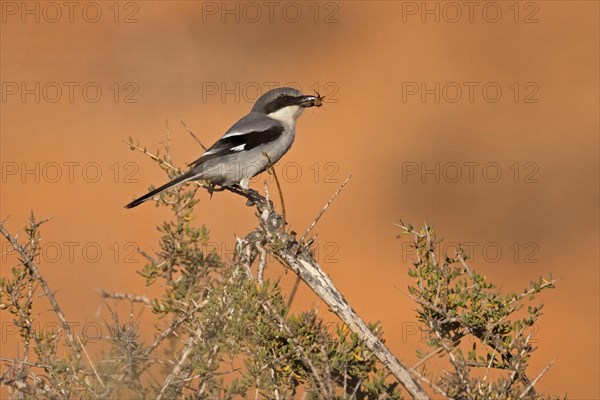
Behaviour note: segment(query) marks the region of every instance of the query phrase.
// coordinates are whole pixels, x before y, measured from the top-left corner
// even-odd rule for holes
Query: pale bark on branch
[[[284,218],[274,210],[271,202],[253,193],[252,199],[256,204],[260,226],[238,242],[238,252],[243,264],[248,268],[259,253],[260,248],[269,248],[273,255],[287,268],[293,271],[301,280],[305,282],[316,295],[325,302],[332,311],[356,334],[363,340],[366,345],[386,368],[401,383],[414,399],[429,399],[429,396],[411,374],[409,368],[397,359],[394,355],[368,327],[351,306],[320,266],[311,253],[308,247],[285,230]]]

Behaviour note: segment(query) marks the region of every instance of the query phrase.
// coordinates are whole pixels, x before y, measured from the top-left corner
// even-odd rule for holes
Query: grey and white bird
[[[251,111],[237,122],[197,160],[191,163],[188,171],[128,204],[124,208],[132,208],[137,206],[166,190],[189,181],[201,180],[213,185],[228,186],[239,184],[243,190],[248,190],[249,180],[266,170],[271,163],[276,163],[291,147],[295,137],[295,124],[305,108],[322,105],[323,96],[302,95],[299,90],[287,87],[272,89],[261,96],[255,103]]]

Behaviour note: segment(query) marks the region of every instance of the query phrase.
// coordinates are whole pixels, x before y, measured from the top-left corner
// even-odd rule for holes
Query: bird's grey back
[[[281,124],[277,121],[268,117],[264,114],[252,111],[243,117],[239,120],[231,127],[227,130],[223,137],[231,136],[237,134],[244,134],[253,131],[264,131],[272,128]]]

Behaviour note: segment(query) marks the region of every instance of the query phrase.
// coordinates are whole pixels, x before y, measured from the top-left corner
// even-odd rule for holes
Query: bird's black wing
[[[197,166],[208,160],[243,151],[248,151],[259,146],[273,141],[280,137],[285,128],[278,122],[263,115],[259,114],[251,113],[237,123],[224,134],[224,136],[211,146],[200,158],[189,164],[192,168]]]

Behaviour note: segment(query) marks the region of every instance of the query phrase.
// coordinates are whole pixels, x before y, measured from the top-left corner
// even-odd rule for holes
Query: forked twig
[[[416,370],[409,367],[408,367],[411,372],[422,382],[424,382],[441,395],[445,397],[447,397],[447,393],[441,388],[424,375],[420,373]]]
[[[554,361],[551,361],[529,384],[525,389],[519,396],[519,399],[523,399],[527,394],[535,385],[549,369],[554,363]]]
[[[190,354],[196,341],[195,336],[190,336],[187,341],[182,353],[177,362],[167,377],[159,393],[156,398],[158,400],[162,399],[171,383],[180,373],[186,360]]]
[[[303,235],[298,242],[298,246],[296,255],[298,255],[302,247],[304,241],[310,232],[314,227],[329,207],[340,192],[341,192],[352,176],[353,175],[349,175],[321,210]]]
[[[341,191],[347,183],[351,177],[350,174],[338,189],[332,196],[328,202],[321,210],[298,242],[296,252],[296,256],[298,255],[302,248],[304,241],[310,232],[336,197]],[[300,276],[297,276],[291,291],[288,299],[287,306],[290,307],[294,299],[301,280]]]
[[[99,382],[103,388],[107,388],[106,387],[104,383],[98,373],[93,362],[92,361],[83,343],[79,337],[78,335],[75,335],[82,349],[87,360],[91,367],[94,374]]]
[[[154,351],[158,347],[163,340],[171,334],[184,322],[196,312],[206,305],[209,301],[207,299],[200,304],[195,307],[189,312],[177,320],[172,322],[170,326],[159,335],[154,341],[144,352],[142,356],[143,358],[147,358],[153,350]]]
[[[300,284],[301,280],[301,278],[297,275],[293,286],[288,297],[287,306],[289,308],[290,308],[292,304]]]
[[[278,191],[281,204],[283,221],[284,226],[285,228],[286,222],[286,211],[283,193],[282,190],[280,183],[270,156],[265,152],[263,152],[263,154],[267,159],[269,163],[269,167],[268,170],[273,174],[274,178]]]
[[[148,156],[154,161],[158,162],[160,166],[162,164],[163,164],[173,171],[178,172],[180,172],[180,169],[171,164],[165,160],[151,153],[145,148],[143,148],[133,143],[131,137],[129,142],[122,140],[123,143],[127,144],[130,148],[132,150],[137,150]]]
[[[193,138],[203,149],[205,152],[207,149],[207,148],[198,138],[194,133],[178,115],[177,117],[178,119],[181,124],[186,130]]]

